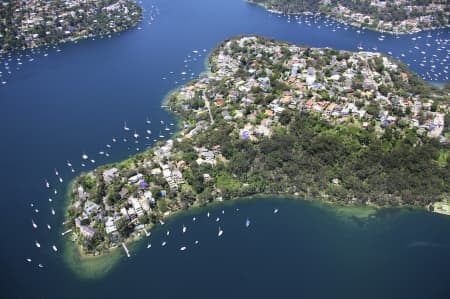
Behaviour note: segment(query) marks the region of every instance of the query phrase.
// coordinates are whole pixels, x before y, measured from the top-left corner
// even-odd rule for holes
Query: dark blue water
[[[283,212],[276,219],[271,217],[272,201],[243,203],[241,209],[247,213],[227,218],[234,208],[229,208],[222,225],[225,231],[223,239],[217,242],[217,224],[199,221],[188,236],[202,241],[197,249],[190,248],[182,254],[178,250],[182,240],[173,239],[166,248],[139,249],[131,260],[123,261],[105,278],[99,281],[83,281],[66,267],[60,254],[52,253],[51,244],[61,245],[62,202],[66,184],[73,175],[65,163],[69,159],[76,171],[92,168],[96,165],[123,159],[151,144],[160,131],[167,135],[162,123],[176,122],[160,106],[164,95],[191,78],[180,73],[197,74],[204,70],[205,48],[208,52],[223,39],[240,34],[256,34],[313,46],[355,50],[359,46],[376,49],[399,57],[421,75],[445,81],[448,51],[447,46],[450,34],[448,30],[433,31],[430,38],[424,33],[399,37],[386,36],[384,41],[378,41],[381,34],[339,26],[324,18],[312,18],[299,24],[293,18],[279,17],[239,0],[144,1],[147,17],[150,11],[156,20],[149,26],[147,20],[141,24],[142,30],[136,29],[106,38],[59,46],[61,53],[52,48],[33,54],[28,52],[2,57],[2,80],[8,83],[0,85],[0,119],[1,127],[0,170],[2,215],[0,223],[2,229],[0,298],[84,298],[105,297],[119,298],[128,295],[161,298],[190,297],[207,298],[289,297],[380,298],[447,298],[450,293],[448,286],[449,268],[450,220],[444,217],[423,213],[392,213],[369,225],[341,224],[340,218],[304,203],[276,202]],[[133,142],[134,129],[143,137],[147,128],[154,132],[149,140],[140,137],[139,145]],[[86,167],[81,166],[83,153],[95,160],[95,164],[88,161]],[[251,230],[245,230],[244,223],[247,216],[253,219]],[[406,247],[411,242],[444,245]],[[54,175],[55,167],[65,180],[61,185]],[[185,219],[178,219],[172,225],[179,228]],[[130,128],[129,134],[122,129],[124,120]],[[31,218],[40,226],[35,231],[31,225]],[[34,58],[33,62],[24,61],[27,53]],[[44,185],[47,178],[52,186],[48,191]],[[16,58],[21,55],[24,63],[19,65]],[[42,244],[39,250],[34,244],[36,239]],[[10,75],[5,68],[4,61],[8,61]],[[108,152],[111,156],[100,155],[99,151]],[[51,215],[50,208],[55,207],[56,215]],[[38,270],[37,263],[42,263],[45,268]],[[426,59],[419,53],[426,50]],[[163,237],[155,233],[155,240]],[[45,228],[50,223],[52,230]],[[199,50],[200,56],[192,50]]]

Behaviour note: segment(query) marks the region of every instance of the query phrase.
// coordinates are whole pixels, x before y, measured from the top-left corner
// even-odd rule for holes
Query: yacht
[[[67,165],[68,167],[72,167],[72,165],[68,159],[67,161]]]
[[[247,228],[249,227],[251,222],[250,221],[247,217],[245,225]]]
[[[55,175],[58,176],[59,176],[59,173],[55,167]]]
[[[35,243],[36,247],[40,248],[41,246],[39,242],[35,241]]]
[[[63,180],[60,176],[59,178],[59,182],[62,183],[63,183]]]
[[[58,250],[56,246],[54,244],[52,247],[53,251],[57,252]]]
[[[146,130],[146,133],[150,135],[151,135],[151,130]]]
[[[198,243],[199,245],[199,241],[197,239],[194,243],[197,245]]]
[[[85,160],[89,159],[88,158],[88,154],[87,156],[84,152],[82,155],[82,159]]]
[[[167,242],[166,244],[166,241],[163,241],[161,245],[161,246],[165,247],[163,246],[166,246]]]
[[[180,248],[180,251],[185,251],[187,248],[184,246]]]
[[[32,260],[29,258],[26,259],[27,262],[31,262]]]
[[[50,231],[51,227],[49,224],[48,225],[47,223],[47,227]]]
[[[129,131],[129,127],[128,127],[126,122],[124,122],[124,127],[123,127],[125,131]]]
[[[139,136],[139,134],[137,134],[136,130],[133,135],[133,137],[137,139]]]
[[[35,228],[37,228],[37,224],[33,221],[35,220],[32,220],[32,224],[33,228],[37,229]]]
[[[273,212],[275,214],[277,214],[279,210],[276,208],[275,208]]]
[[[52,215],[55,215],[55,211],[52,207],[51,210]]]
[[[187,227],[183,225],[182,231],[184,234],[187,230]]]

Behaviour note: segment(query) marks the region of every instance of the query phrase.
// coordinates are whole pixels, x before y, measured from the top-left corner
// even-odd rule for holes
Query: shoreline
[[[433,27],[426,29],[417,28],[417,30],[413,31],[401,31],[397,32],[385,30],[381,30],[374,28],[370,27],[366,27],[359,23],[349,23],[342,19],[337,17],[320,12],[315,13],[311,12],[292,12],[292,13],[280,11],[275,9],[271,9],[263,3],[256,3],[249,0],[244,0],[249,4],[258,6],[263,8],[270,13],[282,15],[298,16],[319,15],[323,17],[327,17],[332,19],[335,21],[345,25],[351,26],[355,28],[359,28],[364,30],[368,30],[384,34],[388,34],[393,36],[400,35],[410,35],[425,32],[437,30],[448,29],[450,28],[450,26],[437,27]]]

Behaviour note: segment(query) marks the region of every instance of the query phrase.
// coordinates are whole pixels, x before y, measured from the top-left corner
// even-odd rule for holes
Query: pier
[[[128,258],[130,258],[130,254],[128,249],[125,244],[125,243],[122,242],[121,244],[124,249],[126,254]]]
[[[70,229],[66,231],[61,233],[62,236],[64,236],[69,233],[72,232],[72,229]]]

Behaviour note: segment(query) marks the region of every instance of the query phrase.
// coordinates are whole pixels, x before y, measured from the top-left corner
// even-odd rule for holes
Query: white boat
[[[129,131],[129,129],[126,122],[124,122],[124,127],[123,127],[125,131]]]
[[[208,219],[210,217],[210,213],[208,211],[207,215]]]
[[[147,245],[147,250],[149,247],[150,249],[152,245],[149,243]]]
[[[170,235],[170,231],[168,230],[167,229],[166,235],[169,236]]]
[[[249,227],[251,222],[250,221],[247,217],[245,225],[247,228]]]
[[[117,141],[116,138],[112,138],[112,141],[115,142]]]
[[[39,213],[39,210],[37,209],[33,210],[36,212],[34,213]]]
[[[151,135],[151,130],[146,130],[146,133],[150,135]]]
[[[67,161],[67,165],[68,167],[72,167],[72,165],[68,159]]]
[[[32,220],[32,224],[33,228],[37,229],[35,228],[37,228],[37,224],[33,221],[35,220]]]
[[[54,194],[58,194],[58,192],[55,188],[54,190]]]
[[[59,176],[59,173],[55,167],[55,175],[58,176]]]
[[[52,247],[53,251],[57,252],[58,250],[56,246],[54,244]]]
[[[188,248],[184,246],[180,248],[180,251],[184,251]]]
[[[36,247],[40,248],[41,246],[39,242],[35,241],[35,243]]]
[[[49,224],[48,225],[47,223],[47,227],[50,231],[51,227]]]
[[[50,185],[48,181],[46,180],[45,179],[45,184],[46,188],[50,188]]]
[[[27,262],[31,262],[32,260],[29,258],[26,259]]]
[[[273,212],[275,214],[277,214],[279,210],[276,208],[275,208]]]
[[[60,176],[59,178],[59,182],[62,183],[63,183],[63,180]]]
[[[197,245],[198,243],[199,245],[199,241],[197,239],[194,243]]]
[[[87,156],[84,152],[82,155],[82,159],[85,160],[89,159],[88,158],[88,154]]]
[[[196,217],[194,217],[191,219],[195,222],[196,221]]]
[[[136,130],[133,135],[133,137],[137,139],[139,136],[139,134],[137,134]]]
[[[146,121],[146,123],[148,124],[152,123],[151,122],[147,116]]]
[[[187,230],[187,227],[183,225],[182,231],[184,234]]]
[[[223,231],[219,226],[218,237],[219,237],[223,235]]]
[[[51,210],[52,215],[55,215],[55,211],[52,207]]]
[[[216,219],[216,222],[219,222],[220,220],[220,218],[218,216]]]
[[[165,247],[163,246],[166,246],[167,242],[166,244],[166,241],[163,241],[161,245],[161,246]]]
[[[40,268],[41,268],[45,267],[41,264],[38,264],[39,269]]]
[[[160,224],[162,225],[166,224],[161,220],[159,220]]]

